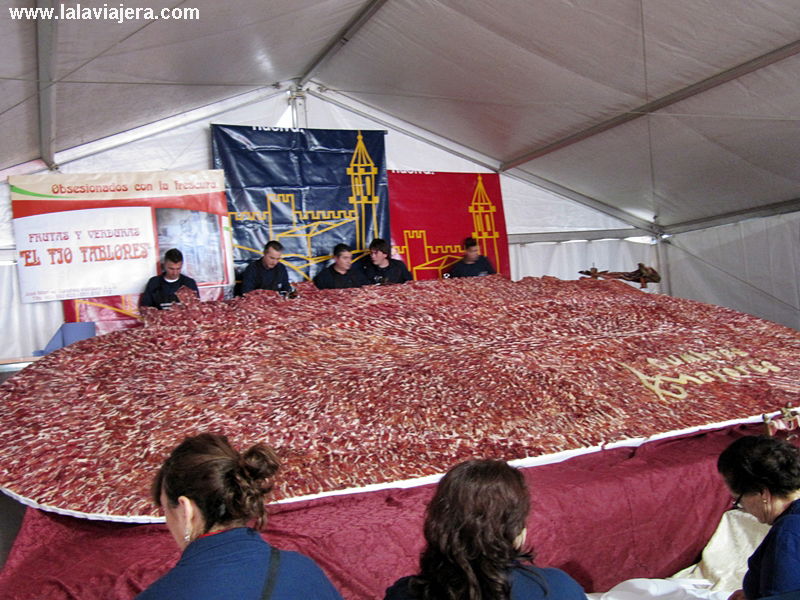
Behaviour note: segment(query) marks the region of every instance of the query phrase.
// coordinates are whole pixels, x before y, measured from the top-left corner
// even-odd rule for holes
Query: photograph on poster
[[[222,247],[219,220],[217,215],[205,212],[175,208],[157,208],[156,213],[158,247],[162,258],[165,251],[171,248],[180,248],[184,258],[183,273],[201,283],[221,283],[225,276],[225,268],[222,261],[224,256]]]

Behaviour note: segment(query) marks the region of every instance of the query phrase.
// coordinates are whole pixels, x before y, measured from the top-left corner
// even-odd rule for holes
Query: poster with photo
[[[149,278],[160,273],[163,252],[172,247],[180,249],[184,256],[183,272],[197,281],[203,300],[221,297],[233,284],[232,251],[223,173],[218,170],[79,174],[42,174],[10,178],[21,302],[64,300],[66,321],[96,321],[100,331],[138,324],[138,298]]]

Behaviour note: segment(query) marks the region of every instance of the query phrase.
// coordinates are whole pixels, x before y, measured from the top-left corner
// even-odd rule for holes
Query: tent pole
[[[318,71],[324,65],[344,47],[353,37],[373,16],[388,0],[371,0],[357,13],[354,16],[348,24],[331,40],[323,51],[316,57],[311,62],[303,71],[298,78],[298,86],[305,86]]]
[[[800,53],[800,39],[736,66],[716,74],[677,91],[642,105],[625,111],[607,120],[557,140],[527,151],[504,162],[500,167],[500,173],[512,169],[588,138],[665,108],[770,65]]]
[[[308,95],[316,98],[380,125],[416,140],[421,141],[438,149],[443,150],[454,156],[468,161],[491,172],[497,172],[498,163],[472,149],[464,147],[460,150],[453,148],[457,143],[429,131],[417,128],[412,124],[386,114],[385,118],[369,112],[370,107],[352,99],[340,92],[322,87],[319,91],[307,90]],[[334,99],[327,93],[334,93],[348,101],[346,102]]]
[[[54,144],[55,140],[55,87],[53,81],[53,71],[54,51],[56,43],[56,20],[43,18],[36,21],[37,72],[39,143],[41,160],[52,170],[56,169]],[[52,11],[52,0],[37,0],[36,7]]]
[[[800,197],[775,203],[730,212],[710,217],[670,225],[663,228],[665,233],[675,234],[735,223],[747,219],[761,218],[800,211]]]
[[[661,292],[672,297],[671,276],[669,268],[668,251],[667,247],[669,243],[668,239],[663,235],[657,235],[656,250],[657,270],[661,276]]]
[[[292,125],[293,128],[307,128],[308,124],[306,104],[306,94],[304,89],[297,85],[292,85],[290,89],[289,104],[291,109]]]
[[[276,85],[269,88],[265,88],[249,92],[171,117],[166,118],[97,140],[57,152],[56,157],[58,164],[63,165],[105,152],[109,150],[169,131],[189,124],[204,120],[259,102],[270,100],[276,96],[286,94],[286,90]],[[19,171],[29,173],[34,169]]]

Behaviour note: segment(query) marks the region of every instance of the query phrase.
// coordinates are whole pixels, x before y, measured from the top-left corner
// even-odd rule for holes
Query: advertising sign
[[[11,194],[21,298],[23,302],[75,299],[87,300],[87,306],[99,307],[128,318],[136,318],[135,300],[119,298],[142,292],[148,279],[158,273],[161,258],[166,250],[173,247],[180,249],[184,256],[183,272],[196,280],[201,290],[233,285],[231,247],[223,173],[219,171],[162,171],[148,172],[81,174],[48,174],[10,177]],[[70,320],[82,320],[78,313]]]

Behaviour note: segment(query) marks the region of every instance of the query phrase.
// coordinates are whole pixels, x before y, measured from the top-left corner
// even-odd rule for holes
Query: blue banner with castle
[[[371,240],[380,237],[388,239],[390,234],[388,187],[385,163],[384,131],[365,131],[275,128],[247,126],[211,125],[214,167],[224,170],[234,249],[234,261],[237,272],[262,255],[265,242],[277,239],[284,247],[283,260],[293,281],[309,280],[324,267],[335,245],[342,242],[350,245],[356,258],[363,257]]]

